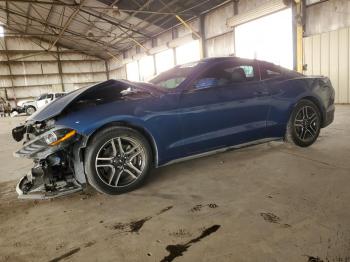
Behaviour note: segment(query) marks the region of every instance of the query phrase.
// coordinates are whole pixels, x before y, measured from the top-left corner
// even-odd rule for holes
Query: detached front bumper
[[[323,123],[322,127],[325,127],[331,124],[334,120],[335,109],[335,105],[334,104],[330,106],[325,114]]]
[[[28,174],[20,179],[20,180],[16,187],[16,191],[19,199],[49,199],[62,196],[81,191],[84,188],[74,179],[68,182],[66,181],[61,181],[60,183],[56,183],[55,188],[48,189],[44,183],[40,183],[39,185],[35,185],[35,182],[30,178],[32,174]]]
[[[82,160],[80,156],[80,151],[82,147],[81,137],[77,136],[73,136],[59,144],[48,144],[45,140],[50,132],[60,131],[63,128],[57,127],[46,132],[25,143],[21,149],[13,154],[17,157],[22,157],[34,159],[34,166],[29,173],[22,178],[17,185],[16,189],[19,199],[47,199],[61,196],[73,193],[82,190],[86,182]]]

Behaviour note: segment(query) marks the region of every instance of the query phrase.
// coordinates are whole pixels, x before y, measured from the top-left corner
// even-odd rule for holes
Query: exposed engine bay
[[[18,141],[24,140],[23,148],[16,152],[14,156],[21,157],[32,158],[34,161],[34,166],[28,174],[21,179],[17,186],[16,190],[20,198],[27,198],[44,199],[63,195],[82,190],[82,187],[85,182],[85,177],[81,176],[82,180],[78,181],[75,176],[75,166],[83,165],[74,155],[74,150],[75,146],[80,144],[81,137],[73,130],[67,128],[53,127],[53,120],[37,124],[32,124],[29,122],[24,125],[13,129],[12,133],[15,140]],[[77,144],[74,146],[71,144]]]

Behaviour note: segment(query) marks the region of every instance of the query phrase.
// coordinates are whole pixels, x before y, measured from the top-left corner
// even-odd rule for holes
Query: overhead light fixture
[[[94,37],[94,35],[92,31],[90,30],[89,30],[86,35],[89,37]]]
[[[114,5],[113,7],[112,5],[112,14],[116,16],[120,16],[121,14],[118,6]]]

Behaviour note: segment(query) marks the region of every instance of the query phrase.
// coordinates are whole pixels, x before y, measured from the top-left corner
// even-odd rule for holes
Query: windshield
[[[149,81],[151,83],[162,88],[167,89],[173,89],[178,87],[194,70],[194,68],[199,64],[197,63],[189,63],[191,64],[187,64],[175,67],[169,70],[158,75],[154,78]]]

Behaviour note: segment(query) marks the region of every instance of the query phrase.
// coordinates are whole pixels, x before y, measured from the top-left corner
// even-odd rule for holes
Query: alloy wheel
[[[124,137],[116,137],[108,141],[102,145],[97,154],[95,162],[96,171],[100,179],[109,186],[114,187],[122,187],[127,186],[135,182],[142,173],[145,167],[146,156],[145,151],[141,144],[135,139],[126,136]]]
[[[296,133],[296,134],[300,140],[304,141],[304,142],[312,140],[317,136],[320,126],[320,122],[319,117],[316,111],[313,107],[309,106],[305,106],[301,107],[297,113],[295,118],[294,121],[294,126]]]

